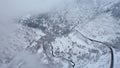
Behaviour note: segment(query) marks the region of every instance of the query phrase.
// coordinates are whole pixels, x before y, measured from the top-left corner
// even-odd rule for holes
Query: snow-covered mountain
[[[64,1],[64,5],[63,3],[59,8],[58,6],[54,8],[55,9],[48,12],[47,12],[34,15],[28,15],[24,17],[23,17],[16,21],[18,26],[16,30],[14,30],[13,34],[3,36],[3,39],[1,36],[0,47],[0,68],[119,68],[120,60],[119,61],[120,55],[119,57],[120,51],[120,20],[119,22],[120,14],[120,4],[119,0],[71,0],[69,1]],[[4,43],[8,41],[6,44]]]

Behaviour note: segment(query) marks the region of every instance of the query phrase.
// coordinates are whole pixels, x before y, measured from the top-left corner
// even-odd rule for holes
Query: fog
[[[15,25],[15,23],[13,24],[15,18],[28,15],[29,14],[33,14],[42,13],[50,11],[59,6],[59,7],[63,5],[64,2],[65,4],[65,0],[0,0],[0,35],[1,37],[9,34],[15,30],[16,30],[18,26]]]
[[[16,31],[15,30],[19,29],[19,25],[17,24],[15,20],[19,18],[21,18],[25,16],[38,14],[43,13],[49,12],[54,10],[64,8],[71,9],[70,14],[71,12],[71,17],[76,17],[77,15],[81,14],[81,19],[82,17],[86,20],[89,15],[91,16],[94,12],[93,8],[102,7],[110,2],[116,1],[114,0],[76,0],[77,3],[74,3],[75,0],[0,0],[0,48],[5,51],[5,50],[1,48],[6,45],[6,47],[10,48],[13,42],[16,46],[18,44],[24,46],[26,43],[27,45],[26,41],[23,40],[22,36],[20,36],[21,38],[18,38],[17,36],[17,40],[15,36],[15,38],[13,37],[16,35],[12,34]],[[21,60],[25,62],[20,63],[21,66],[25,63],[22,68],[53,68],[58,68],[54,66],[58,66],[56,64],[52,65],[39,63],[40,61],[40,59],[38,55],[29,53],[24,51],[20,53],[18,52],[14,52],[17,53],[18,53],[10,63],[4,67],[1,68],[10,68],[9,66],[14,66],[12,68],[17,68],[18,63],[22,61]],[[88,23],[89,28],[91,29],[95,27],[96,29],[96,26],[93,25],[92,27],[90,23],[89,25]],[[13,38],[14,41],[11,42],[11,41],[7,39]],[[80,6],[77,10],[76,5],[77,4]],[[96,35],[98,34],[94,34],[95,36],[99,38],[100,37]],[[24,42],[22,44],[18,42]],[[89,31],[89,32],[93,32],[91,31],[93,30]],[[73,9],[76,8],[76,10]],[[102,19],[97,20],[100,21],[100,20]],[[96,30],[95,30],[96,32],[98,31]],[[63,63],[63,61],[60,62]],[[79,14],[77,14],[78,12]],[[94,31],[93,33],[95,33]],[[91,33],[87,33],[89,34]],[[65,64],[64,66],[66,66]],[[80,10],[82,11],[79,11]],[[94,21],[93,22],[94,24]],[[10,36],[12,37],[9,37]],[[74,40],[74,37],[73,38]],[[22,38],[22,41],[21,40]]]
[[[16,24],[14,23],[16,23],[15,20],[17,18],[22,18],[20,17],[25,16],[31,14],[35,14],[48,12],[54,10],[56,8],[58,8],[64,5],[65,1],[63,0],[0,0],[0,48],[1,48],[5,46],[10,47],[11,43],[10,45],[11,41],[10,43],[10,38],[13,38],[15,36],[14,33],[18,28],[19,30],[19,26]],[[38,64],[36,63],[35,65],[31,65],[33,64],[31,63],[30,62],[31,66],[37,66]],[[40,67],[43,68],[47,68],[47,66],[42,66],[44,67]],[[33,55],[32,59],[34,57]],[[16,43],[18,42],[13,42]],[[3,66],[2,68],[4,68]],[[35,67],[31,67],[33,68]],[[16,60],[15,61],[16,63]]]
[[[48,12],[55,9],[55,8],[59,8],[67,4],[71,5],[72,7],[73,3],[74,0],[68,0],[70,1],[66,0],[0,0],[0,26],[2,29],[0,32],[2,33],[4,32],[1,32],[2,31],[6,31],[6,27],[8,30],[10,27],[11,31],[13,29],[11,28],[16,29],[12,27],[16,27],[12,25],[15,25],[11,23],[13,23],[13,19],[14,19],[18,17],[25,16],[29,14],[34,14]],[[92,0],[90,1],[95,1],[93,0]]]
[[[50,0],[52,1],[48,0],[43,0],[45,1],[41,0],[0,0],[0,20],[5,21],[7,19],[15,18],[15,17],[27,14],[36,13],[45,12],[50,11],[53,7],[54,6],[58,4],[59,2],[60,4],[60,0]]]

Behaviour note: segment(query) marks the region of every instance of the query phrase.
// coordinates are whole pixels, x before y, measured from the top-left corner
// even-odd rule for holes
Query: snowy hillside
[[[32,13],[27,15],[22,16],[18,16],[14,21],[11,17],[8,21],[1,19],[0,28],[0,68],[119,68],[120,64],[120,11],[120,1],[118,0],[72,0],[68,1],[60,0],[62,1],[56,0],[58,1],[51,0],[55,3],[59,3],[62,5],[58,6],[57,4],[55,4],[56,6],[50,10],[48,11],[46,8],[46,12],[44,9],[45,12],[36,13]],[[49,1],[46,3],[50,3],[53,4],[53,3]],[[10,23],[6,23],[11,19]],[[55,5],[51,5],[52,7]]]

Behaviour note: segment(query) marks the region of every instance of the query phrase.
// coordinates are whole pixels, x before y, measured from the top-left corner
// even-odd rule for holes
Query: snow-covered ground
[[[120,66],[120,47],[119,41],[120,35],[120,24],[119,17],[120,19],[119,12],[120,6],[118,5],[113,5],[117,3],[119,4],[118,0],[72,0],[68,1],[60,0],[55,0],[47,1],[49,0],[44,1],[40,0],[24,0],[19,1],[17,0],[1,0],[0,3],[0,68],[73,68],[71,67],[78,68],[110,68],[111,60],[111,54],[109,48],[104,44],[94,41],[93,40],[95,40],[112,44],[113,49],[114,53],[114,67],[112,68],[119,68]],[[28,23],[32,22],[34,23],[38,23],[38,18],[39,18],[39,22],[40,21],[47,24],[43,24],[38,29],[31,27],[18,23],[17,24],[19,18],[22,21],[27,21],[31,19]],[[37,14],[48,14],[48,21],[46,18],[44,19],[44,16],[40,16],[43,20],[38,17],[37,19]],[[42,29],[42,26],[47,28],[46,30]],[[66,27],[71,29],[70,33],[68,28],[67,30]],[[68,32],[64,31],[68,30]],[[65,30],[61,29],[64,28]],[[117,10],[115,11],[112,10]]]

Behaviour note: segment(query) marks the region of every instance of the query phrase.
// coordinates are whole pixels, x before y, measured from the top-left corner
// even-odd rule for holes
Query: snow
[[[40,0],[41,1],[35,0],[36,1],[31,0],[31,1],[26,0],[26,1],[22,0],[20,1],[16,0],[9,1],[7,0],[3,1],[1,0],[0,3],[0,54],[0,68],[71,68],[71,62],[68,60],[72,60],[75,64],[75,68],[109,68],[111,59],[109,49],[103,44],[99,43],[89,40],[82,36],[79,32],[80,32],[87,37],[93,39],[104,42],[108,42],[110,43],[117,38],[120,37],[120,25],[119,21],[114,18],[111,14],[111,12],[107,13],[102,13],[97,15],[96,13],[97,7],[99,11],[103,10],[104,11],[108,8],[109,8],[115,3],[119,1],[120,0],[95,0],[91,1],[85,0],[79,0],[74,1],[72,0],[68,1],[58,0],[47,1],[49,0],[44,1],[44,3]],[[30,46],[31,47],[35,47],[37,43],[36,41],[38,41],[41,37],[46,35],[46,34],[42,32],[42,30],[30,28],[26,26],[26,27],[15,23],[14,19],[21,17],[22,17],[23,21],[29,18],[34,14],[37,15],[37,13],[45,13],[50,11],[51,12],[57,12],[63,16],[64,16],[65,13],[69,13],[66,15],[66,19],[73,23],[74,26],[79,20],[79,22],[78,26],[69,34],[67,36],[57,37],[56,36],[55,41],[52,42],[53,50],[54,57],[50,57],[52,61],[49,60],[47,56],[46,56],[42,47],[38,49],[37,53],[30,53],[32,52],[26,49],[26,48]],[[115,62],[115,67],[113,68],[119,68],[120,66],[120,54],[119,50],[114,50]],[[105,5],[109,3],[111,3],[109,5],[105,6]],[[91,18],[91,17],[95,15],[95,17]]]
[[[79,67],[83,67],[87,68],[86,66],[90,67],[89,66],[89,64],[92,66],[91,62],[93,62],[94,65],[96,61],[96,63],[97,65],[95,66],[99,67],[101,66],[99,65],[104,65],[104,63],[106,63],[109,61],[107,60],[111,60],[109,58],[104,61],[101,60],[104,60],[99,58],[104,57],[105,59],[104,55],[102,55],[104,51],[107,56],[109,54],[106,54],[107,51],[108,53],[108,48],[104,47],[104,50],[102,47],[102,50],[98,48],[97,50],[96,46],[102,46],[101,44],[93,42],[92,41],[87,43],[86,42],[91,40],[87,40],[83,37],[78,34],[80,33],[74,32],[72,33],[67,37],[64,37],[56,38],[55,42],[52,43],[53,49],[53,51],[56,56],[60,56],[65,58],[70,59],[75,63],[75,68]],[[96,50],[96,52],[91,52],[91,50]],[[109,64],[106,64],[106,66],[109,66]],[[100,68],[106,68],[105,66],[103,67]],[[97,67],[92,67],[95,68]],[[79,43],[78,41],[79,39]],[[103,46],[105,46],[104,44]],[[88,54],[88,58],[87,56]],[[97,64],[98,63],[100,64]]]
[[[120,33],[120,29],[119,31],[120,27],[120,25],[118,23],[114,18],[109,15],[111,14],[103,14],[97,17],[96,18],[96,19],[89,22],[83,26],[83,28],[80,27],[79,29],[79,27],[77,28],[76,29],[81,32],[86,36],[90,38],[105,42],[110,42],[118,37],[120,37],[120,35],[116,33]]]
[[[120,52],[115,51],[115,63],[114,68],[119,68],[120,66]]]

